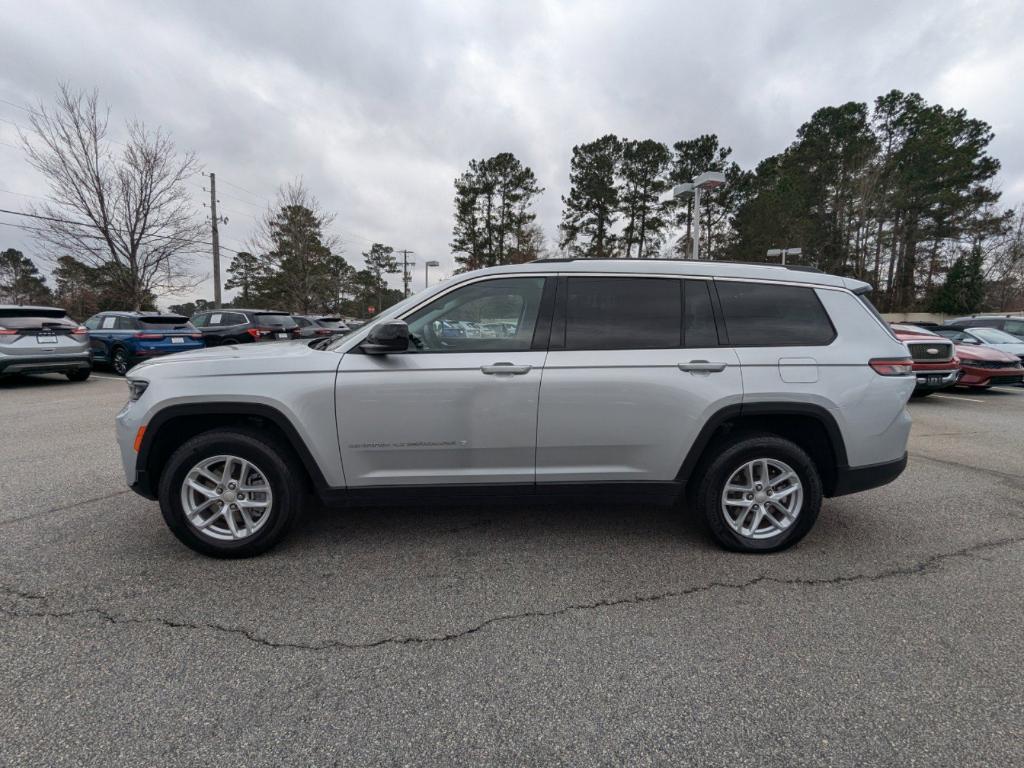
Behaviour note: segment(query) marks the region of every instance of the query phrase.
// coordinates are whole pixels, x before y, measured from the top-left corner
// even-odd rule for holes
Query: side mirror
[[[980,343],[976,338],[965,337],[960,343],[970,345],[979,345]]]
[[[360,347],[366,354],[385,354],[408,351],[409,343],[409,330],[407,324],[401,320],[391,320],[373,327],[365,340],[361,343]]]

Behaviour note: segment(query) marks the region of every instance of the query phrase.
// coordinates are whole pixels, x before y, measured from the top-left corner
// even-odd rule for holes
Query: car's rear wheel
[[[911,395],[912,398],[922,398],[927,397],[934,394],[934,390],[914,390]]]
[[[91,374],[91,368],[77,368],[79,369],[68,370],[65,374],[68,379],[73,382],[82,382],[87,380]]]
[[[774,435],[758,434],[742,437],[718,452],[705,468],[695,495],[695,500],[716,540],[729,550],[757,553],[775,552],[790,547],[804,537],[814,524],[822,504],[822,487],[818,469],[804,450],[791,441]]]
[[[123,347],[117,347],[112,351],[111,362],[111,366],[115,373],[119,375],[124,376],[131,367],[130,357],[127,350]]]
[[[228,339],[224,339],[221,343],[223,345],[231,345],[238,344],[238,340],[233,338],[226,338]]]
[[[161,510],[168,526],[178,539],[197,552],[217,557],[247,557],[265,552],[281,540],[297,519],[303,499],[302,485],[289,453],[263,437],[247,431],[225,429],[203,433],[187,441],[172,455],[161,476],[159,491]]]

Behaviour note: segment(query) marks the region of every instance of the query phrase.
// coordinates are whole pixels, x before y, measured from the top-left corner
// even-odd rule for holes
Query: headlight
[[[131,401],[137,401],[144,393],[149,385],[148,381],[137,379],[128,380]]]

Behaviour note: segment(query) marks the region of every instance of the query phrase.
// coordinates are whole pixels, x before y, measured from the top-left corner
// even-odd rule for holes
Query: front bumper
[[[92,364],[90,351],[81,353],[40,356],[32,355],[0,356],[0,375],[10,375],[24,373],[66,372],[74,370],[90,368]]]
[[[986,369],[964,366],[958,383],[967,386],[982,387],[1019,384],[1024,380],[1024,372],[1019,368],[995,369]]]
[[[859,467],[838,467],[836,471],[836,481],[829,496],[834,497],[858,492],[885,485],[896,479],[906,468],[909,456],[905,453],[901,458],[893,461]]]

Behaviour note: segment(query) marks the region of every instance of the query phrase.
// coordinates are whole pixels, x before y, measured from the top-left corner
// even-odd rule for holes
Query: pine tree
[[[562,198],[563,208],[560,246],[574,255],[599,258],[613,256],[617,239],[612,229],[620,206],[617,176],[622,158],[622,141],[610,133],[590,143],[573,146],[570,173],[570,193]]]
[[[468,169],[455,182],[455,222],[451,247],[460,271],[523,261],[534,257],[531,251],[536,239],[532,233],[536,215],[532,209],[533,202],[543,191],[531,169],[523,164],[511,153],[505,152],[483,160],[471,160]]]
[[[655,253],[660,246],[668,223],[667,209],[660,199],[667,186],[666,176],[671,158],[668,148],[663,144],[650,139],[642,140],[627,140],[623,142],[620,170],[621,181],[620,210],[624,217],[625,224],[622,234],[622,251],[626,258],[632,257],[643,258]]]

